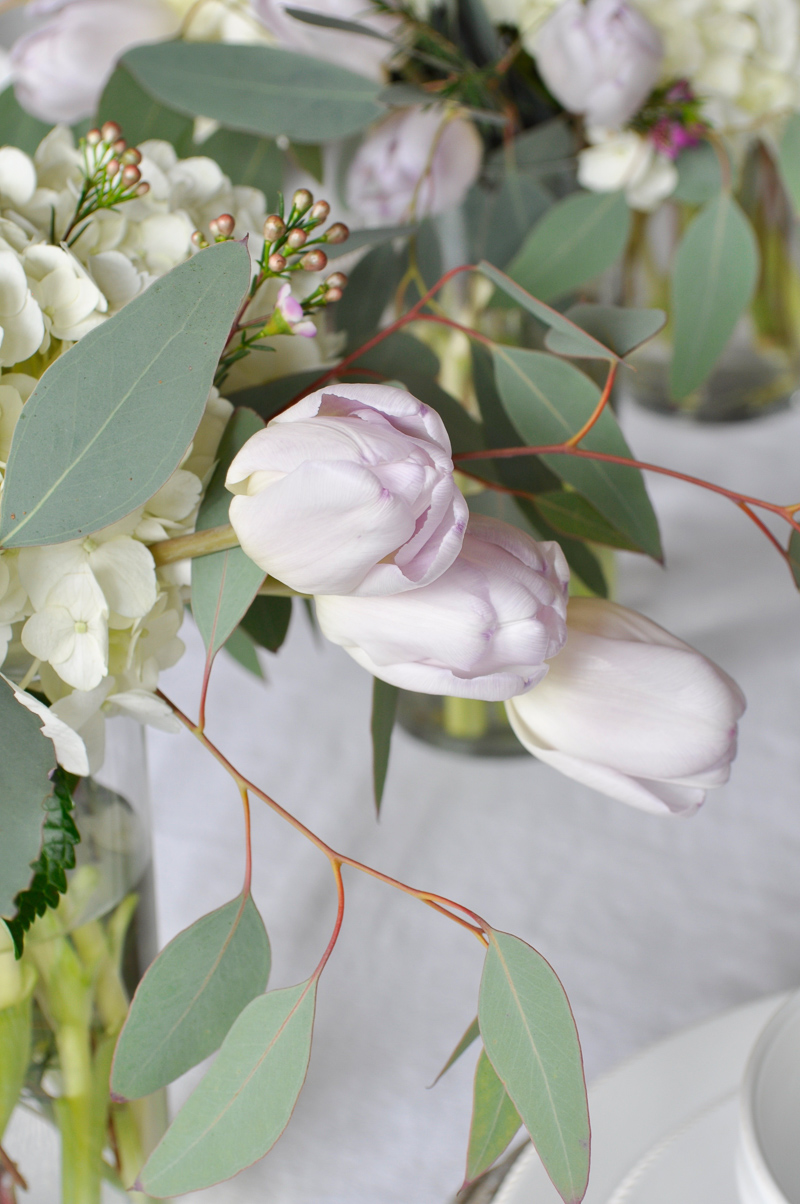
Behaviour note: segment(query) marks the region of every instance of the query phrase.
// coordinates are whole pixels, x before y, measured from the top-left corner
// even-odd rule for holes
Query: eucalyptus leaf
[[[0,94],[0,145],[11,145],[17,147],[32,157],[43,137],[52,129],[51,123],[44,123],[24,110],[16,99],[13,86],[9,85]]]
[[[513,169],[537,175],[563,169],[571,160],[573,170],[577,148],[575,133],[562,115],[551,120],[543,122],[521,133],[509,143],[503,145],[490,152],[487,158],[487,166],[492,173]]]
[[[250,895],[238,897],[199,920],[177,935],[156,958],[140,983],[117,1044],[111,1076],[111,1091],[120,1098],[133,1099],[147,1095],[171,1082],[218,1049],[240,1012],[266,988],[270,966],[270,946],[262,920]]]
[[[516,253],[533,225],[553,203],[553,197],[542,185],[520,173],[508,173],[500,187],[493,189],[480,184],[472,188],[463,206],[467,227],[471,263],[484,259],[500,268],[504,268]]]
[[[228,638],[223,649],[244,668],[255,676],[263,680],[265,676],[263,668],[258,658],[255,642],[240,625]]]
[[[333,311],[333,319],[337,330],[347,331],[346,351],[352,351],[359,347],[377,331],[384,311],[394,296],[402,278],[405,268],[403,256],[396,253],[390,241],[385,241],[371,249],[358,263],[350,274],[348,286]]]
[[[205,645],[209,664],[244,617],[266,576],[265,572],[252,561],[239,546],[192,559],[191,582],[192,613]],[[263,420],[251,410],[239,407],[233,413],[227,425],[217,453],[218,462],[199,510],[196,525],[197,532],[228,523],[228,512],[232,496],[225,486],[225,479],[232,460],[245,443],[265,426]]]
[[[373,678],[373,685],[371,724],[371,733],[373,753],[373,783],[376,812],[379,816],[388,768],[392,738],[399,692],[398,688],[377,678]]]
[[[573,365],[545,353],[495,345],[493,352],[498,389],[509,417],[527,447],[562,443],[580,429],[596,408],[601,393],[595,383]],[[662,555],[657,521],[638,468],[563,454],[546,454],[541,457],[544,463],[581,494],[619,531],[629,538],[636,547],[657,559]],[[612,411],[607,406],[597,422],[581,442],[581,449],[615,455],[627,459],[633,458]]]
[[[697,147],[687,148],[679,156],[676,163],[678,174],[678,182],[671,199],[677,200],[693,205],[703,205],[720,192],[723,182],[719,158],[713,146],[707,142],[702,142]]]
[[[57,768],[53,743],[42,734],[42,720],[19,702],[10,683],[0,675],[0,728],[3,734],[3,754],[0,758],[0,916],[12,917],[15,912],[15,895],[26,888],[32,877],[32,864],[38,856],[41,845],[46,803],[54,789],[49,775]]]
[[[624,358],[660,331],[667,321],[667,314],[661,309],[639,309],[591,304],[579,304],[567,310],[565,316],[583,331],[593,336],[611,352],[604,357],[609,359]],[[590,355],[583,340],[562,328],[548,330],[544,345],[555,354],[580,358],[598,358],[597,353]]]
[[[473,1106],[467,1156],[466,1181],[471,1182],[488,1170],[505,1150],[521,1126],[521,1118],[487,1056],[485,1050],[481,1050],[476,1067],[473,1090]]]
[[[478,266],[482,274],[500,289],[514,302],[524,308],[544,324],[560,334],[573,349],[571,355],[581,355],[587,358],[613,359],[617,358],[612,351],[596,338],[558,311],[546,305],[528,292],[508,276],[491,264],[482,261]]]
[[[326,244],[325,249],[329,261],[365,247],[369,247],[388,242],[396,238],[405,238],[412,234],[417,227],[411,225],[387,227],[376,227],[352,231],[345,243],[335,244]]]
[[[353,362],[347,372],[354,375],[361,367],[380,374],[387,379],[402,379],[409,370],[418,377],[426,376],[432,379],[439,373],[439,361],[434,351],[412,335],[401,329],[388,336]]]
[[[725,348],[739,319],[752,299],[759,273],[759,252],[753,229],[737,203],[728,193],[723,192],[705,206],[686,231],[675,256],[671,285],[673,328],[673,355],[670,372],[670,386],[673,397],[679,401],[703,383]]]
[[[4,484],[0,522],[0,544],[7,548],[56,543],[87,535],[122,518],[151,497],[179,466],[200,422],[222,350],[249,280],[250,258],[243,243],[227,242],[209,247],[158,280],[114,316],[92,330],[49,367],[29,398],[15,428]]]
[[[478,1019],[476,1017],[467,1028],[453,1051],[447,1061],[437,1075],[433,1082],[432,1086],[436,1084],[469,1047],[477,1040],[480,1034]]]
[[[277,652],[282,645],[288,633],[292,611],[292,599],[287,597],[273,596],[259,596],[254,599],[241,623],[241,629],[258,645],[273,653]]]
[[[792,203],[795,213],[800,215],[800,113],[792,113],[787,120],[779,144],[778,162],[782,178]]]
[[[800,590],[800,534],[793,529],[790,538],[788,547],[789,565],[796,586]]]
[[[158,100],[186,115],[210,117],[233,129],[270,137],[285,135],[293,141],[317,143],[341,138],[366,127],[384,112],[378,101],[380,84],[328,62],[280,48],[257,45],[171,41],[139,46],[129,50],[122,61],[142,86]]]
[[[310,1054],[315,1005],[316,979],[257,997],[245,1008],[233,1025],[208,1073],[181,1109],[142,1171],[136,1188],[159,1198],[197,1191],[228,1178],[265,1155],[286,1128],[305,1078]]]
[[[479,994],[479,1025],[488,1058],[528,1130],[547,1173],[566,1204],[578,1204],[586,1191],[589,1169],[590,1128],[581,1053],[577,1033],[567,997],[555,973],[542,956],[522,940],[510,934],[491,931]]]
[[[619,259],[627,242],[632,219],[623,192],[602,193],[579,192],[556,203],[536,224],[509,268],[509,274],[530,293],[545,301],[558,299],[597,277]]]
[[[482,0],[459,0],[458,7],[461,32],[472,52],[471,56],[478,66],[485,66],[499,58],[503,51],[498,34],[494,27]]]
[[[274,140],[232,130],[219,130],[199,146],[194,152],[214,159],[234,184],[257,188],[265,194],[268,212],[276,208],[283,183],[284,159]]]
[[[294,143],[289,146],[290,154],[300,168],[312,176],[318,183],[322,183],[324,178],[324,164],[321,146],[314,144]]]
[[[124,66],[118,66],[106,84],[98,105],[97,120],[99,124],[111,120],[116,121],[122,128],[124,136],[129,145],[135,146],[149,139],[161,139],[169,142],[183,155],[194,154],[193,143],[194,124],[191,118],[161,104],[145,91]],[[203,153],[209,153],[204,147]]]
[[[532,500],[532,505],[547,521],[559,531],[579,539],[631,551],[639,551],[637,545],[614,527],[580,494],[564,490],[537,494]]]
[[[338,30],[379,40],[393,44],[394,39],[383,33],[357,22],[336,17],[308,9],[285,6],[283,11],[291,17],[302,22],[316,26]]]

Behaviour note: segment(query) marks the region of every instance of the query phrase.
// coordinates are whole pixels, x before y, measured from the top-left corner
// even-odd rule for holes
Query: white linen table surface
[[[336,847],[414,885],[452,897],[536,946],[558,970],[575,1010],[590,1078],[654,1040],[726,1007],[800,984],[800,601],[783,560],[732,502],[668,478],[647,476],[661,522],[668,570],[634,555],[619,555],[618,600],[640,610],[713,658],[738,680],[749,698],[732,779],[690,820],[658,819],[600,796],[527,757],[479,760],[437,751],[396,730],[381,820],[372,813],[369,735],[370,679],[340,648],[316,647],[299,604],[285,649],[268,661],[269,684],[262,684],[222,654],[212,676],[207,731],[237,766]],[[462,1181],[475,1051],[466,1055],[433,1090],[426,1090],[475,1012],[482,957],[477,940],[415,900],[346,869],[347,906],[342,936],[320,984],[314,1043],[307,1081],[287,1131],[267,1159],[230,1182],[191,1198],[214,1204],[446,1204]],[[190,736],[155,733],[149,736],[161,942],[239,892],[243,866],[241,805],[230,779]],[[800,411],[742,424],[704,427],[631,409],[623,415],[629,442],[638,456],[782,503],[800,500]],[[309,976],[328,940],[336,911],[333,878],[325,857],[254,800],[254,894],[273,942],[272,986],[287,986]],[[194,715],[203,668],[198,633],[186,622],[187,656],[161,680],[165,691]],[[194,1071],[173,1090],[175,1105],[198,1078]]]

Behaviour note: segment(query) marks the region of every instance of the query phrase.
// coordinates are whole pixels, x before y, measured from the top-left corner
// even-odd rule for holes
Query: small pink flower
[[[317,332],[314,322],[305,315],[301,303],[291,294],[291,287],[289,283],[285,283],[279,291],[276,305],[276,309],[281,313],[292,333],[310,338],[315,337]]]

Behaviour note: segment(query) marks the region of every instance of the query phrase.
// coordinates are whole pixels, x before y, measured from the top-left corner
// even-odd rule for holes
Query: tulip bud
[[[235,494],[228,515],[243,549],[255,563],[295,589],[312,594],[386,594],[414,589],[435,579],[449,567],[460,550],[467,519],[466,503],[454,482],[449,438],[439,415],[404,390],[381,384],[329,385],[296,403],[248,440],[231,463],[225,484]]]
[[[280,273],[286,268],[287,262],[286,258],[279,253],[272,253],[268,259],[268,264],[269,270],[275,273]]]
[[[562,773],[609,796],[656,814],[691,814],[702,804],[707,789],[718,787],[728,779],[736,748],[736,727],[746,703],[740,690],[726,673],[700,653],[636,612],[600,599],[573,598],[568,606],[566,647],[551,661],[547,678],[533,690],[506,703],[509,720],[521,743],[538,758]]]
[[[322,271],[327,265],[327,256],[321,249],[312,249],[304,255],[300,261],[303,270],[314,272]]]
[[[120,169],[120,164],[117,158],[112,158],[106,166],[106,173],[108,177],[112,178],[116,176]]]
[[[147,181],[143,181],[138,184],[136,188],[135,195],[141,197],[147,194],[150,190],[150,185]]]
[[[540,28],[534,39],[533,48],[540,74],[550,90],[568,111],[583,114],[589,125],[617,127],[626,124],[639,109],[658,80],[663,58],[663,44],[659,32],[637,9],[620,0],[564,0]]]
[[[194,246],[200,249],[205,249],[209,245],[202,232],[198,230],[194,230],[191,236],[191,241]]]
[[[119,125],[113,121],[107,121],[102,125],[100,130],[103,141],[110,144],[119,139],[122,131]]]
[[[128,147],[122,156],[122,159],[124,163],[137,166],[141,163],[142,159],[141,151],[134,147]]]
[[[307,240],[307,235],[304,230],[297,228],[290,231],[286,239],[286,244],[294,250],[301,248]]]
[[[327,638],[344,647],[357,662],[383,681],[409,690],[501,702],[532,687],[548,673],[546,660],[561,651],[566,637],[568,566],[557,542],[538,543],[511,525],[480,515],[471,515],[459,556],[442,574],[428,584],[389,596],[317,597],[316,605],[319,624]]]
[[[338,221],[332,225],[324,235],[326,242],[333,244],[340,244],[346,241],[349,237],[350,231],[347,225]]]
[[[274,214],[267,217],[264,223],[263,230],[263,234],[266,242],[272,244],[282,237],[286,229],[285,223],[280,216]]]
[[[93,128],[86,135],[86,141],[88,145],[95,146],[102,141],[102,135],[99,129]]]
[[[132,164],[126,164],[122,170],[122,182],[127,187],[131,187],[141,179],[141,173],[138,167]]]
[[[127,149],[127,143],[124,138],[119,138],[113,143],[112,149],[117,156],[121,156]]]
[[[325,200],[321,200],[314,203],[308,215],[311,220],[317,223],[325,221],[330,213],[330,205]]]
[[[341,300],[343,293],[341,289],[336,287],[328,288],[325,294],[325,299],[326,303],[333,303]]]
[[[214,236],[222,239],[229,238],[233,233],[235,226],[235,219],[230,213],[224,213],[209,222],[209,228]]]
[[[292,200],[293,209],[299,214],[304,214],[310,208],[313,203],[313,195],[306,189],[297,189],[294,194]]]
[[[329,289],[336,289],[340,290],[344,289],[348,282],[348,278],[346,274],[337,271],[333,273],[327,278],[326,283]]]

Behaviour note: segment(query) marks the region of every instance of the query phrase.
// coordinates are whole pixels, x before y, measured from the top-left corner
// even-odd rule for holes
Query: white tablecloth
[[[618,596],[712,656],[740,682],[749,699],[732,780],[690,821],[656,819],[596,795],[529,758],[477,761],[434,750],[396,732],[381,823],[374,819],[370,793],[369,678],[339,648],[316,648],[299,606],[286,648],[268,660],[269,685],[259,683],[223,655],[214,671],[209,708],[209,733],[240,768],[337,847],[417,885],[455,898],[538,947],[555,966],[572,998],[590,1077],[662,1035],[722,1008],[800,983],[800,649],[800,601],[781,558],[731,502],[669,479],[648,478],[662,524],[668,568],[621,554]],[[444,1204],[462,1181],[474,1056],[468,1054],[433,1091],[426,1089],[475,1011],[482,953],[472,936],[411,899],[350,870],[343,935],[322,980],[309,1076],[286,1134],[265,1161],[198,1199],[221,1204]],[[242,869],[242,826],[239,800],[228,778],[189,736],[156,735],[151,740],[157,886],[162,940],[239,892]],[[632,410],[625,415],[628,437],[637,455],[780,501],[800,500],[800,413],[790,412],[747,424],[706,429]],[[334,882],[325,858],[257,803],[254,822],[255,896],[273,941],[273,987],[307,978],[328,939],[334,916]],[[188,655],[164,679],[165,690],[194,713],[203,663],[199,638],[187,623]],[[196,1080],[187,1075],[176,1099]]]

